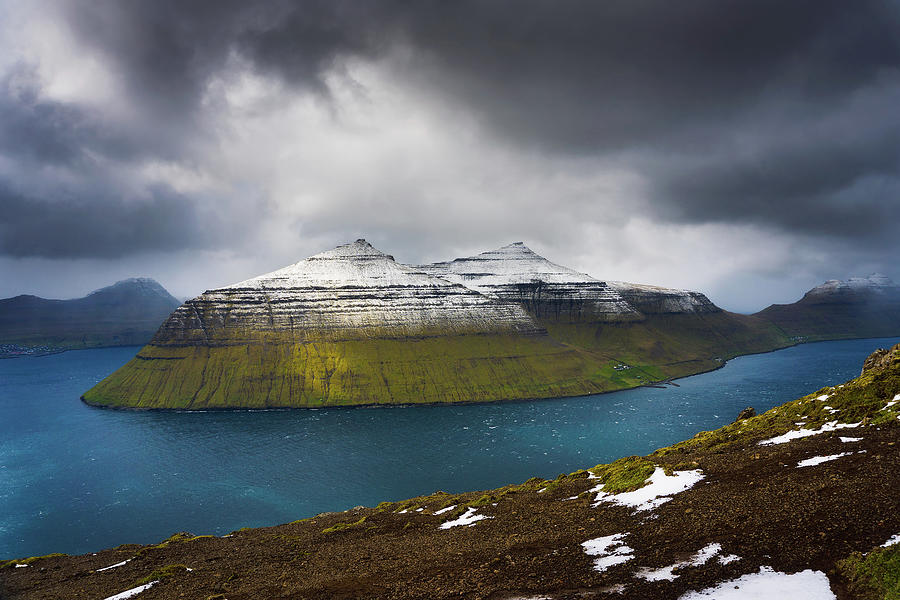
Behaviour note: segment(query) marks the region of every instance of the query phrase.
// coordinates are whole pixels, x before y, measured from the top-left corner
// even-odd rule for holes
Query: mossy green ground
[[[837,570],[848,583],[854,597],[869,600],[900,600],[900,543],[886,548],[877,548],[866,554],[856,553],[838,563]]]
[[[255,332],[238,338],[253,340],[239,345],[147,345],[134,359],[83,395],[86,402],[97,405],[151,409],[270,408],[340,406],[374,404],[478,402],[582,395],[623,389],[716,368],[733,355],[785,346],[788,340],[761,321],[728,313],[708,315],[669,315],[628,324],[544,323],[549,335],[472,334],[393,339],[370,338],[339,341],[299,342],[288,334]]]

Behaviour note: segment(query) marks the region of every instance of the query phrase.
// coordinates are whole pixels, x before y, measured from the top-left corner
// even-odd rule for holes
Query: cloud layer
[[[726,307],[751,311],[775,300],[790,301],[819,280],[879,269],[900,279],[894,259],[900,249],[895,231],[900,219],[900,8],[896,2],[669,2],[661,0],[536,2],[277,1],[265,3],[94,0],[79,2],[0,3],[4,32],[0,66],[0,271],[17,274],[0,295],[29,291],[60,295],[88,291],[59,283],[57,263],[83,270],[82,286],[102,285],[95,261],[106,261],[114,271],[157,265],[162,282],[184,296],[280,266],[361,235],[410,262],[451,258],[522,239],[555,260],[604,277],[702,289]]]

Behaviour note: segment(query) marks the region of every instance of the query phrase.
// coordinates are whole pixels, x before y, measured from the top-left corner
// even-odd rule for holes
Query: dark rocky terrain
[[[179,533],[154,546],[126,545],[88,555],[22,558],[0,564],[0,596],[6,599],[102,599],[143,586],[139,600],[168,599],[384,598],[561,599],[591,598],[672,599],[716,586],[730,593],[768,584],[768,594],[751,597],[832,598],[894,598],[900,588],[900,370],[900,345],[870,357],[860,378],[821,390],[756,416],[748,410],[735,423],[641,457],[630,457],[549,480],[536,479],[492,490],[457,494],[442,493],[328,514],[274,527],[237,531],[222,537]]]
[[[30,295],[22,295],[0,300],[0,342],[4,349],[1,355],[38,354],[69,349],[107,346],[138,345],[146,343],[153,337],[160,325],[180,303],[152,278],[134,278],[121,281],[93,292],[82,298],[67,300],[46,299]]]

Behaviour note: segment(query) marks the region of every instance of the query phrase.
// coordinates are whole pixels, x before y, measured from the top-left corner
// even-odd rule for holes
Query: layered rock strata
[[[533,315],[543,318],[577,321],[585,320],[628,321],[641,319],[642,315],[614,289],[604,282],[574,270],[555,264],[535,253],[520,241],[498,249],[473,256],[417,267],[424,272],[459,284],[486,295],[520,304]]]

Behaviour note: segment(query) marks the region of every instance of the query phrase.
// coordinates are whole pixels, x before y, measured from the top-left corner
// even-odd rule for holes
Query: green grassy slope
[[[238,345],[145,346],[135,358],[83,395],[89,404],[121,407],[183,409],[336,406],[370,404],[473,402],[570,396],[612,391],[712,369],[734,355],[783,347],[789,342],[768,323],[728,312],[700,315],[657,315],[641,322],[612,324],[543,322],[551,335],[523,335],[504,333],[435,336],[418,338],[299,342],[286,333],[257,333],[238,337],[254,341]]]
[[[142,408],[221,408],[306,407],[372,404],[486,401],[589,394],[621,387],[606,376],[612,369],[601,356],[554,341],[547,336],[467,335],[403,339],[380,339],[301,343],[278,340],[274,333],[267,342],[233,346],[144,347],[134,359],[83,395],[87,403]]]
[[[788,346],[792,342],[777,327],[759,318],[722,311],[713,313],[658,314],[649,316],[644,321],[621,323],[576,323],[542,322],[554,338],[604,356],[614,361],[643,372],[650,381],[688,375],[720,367],[725,360],[744,354],[764,352]]]

